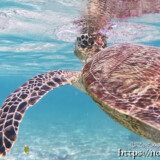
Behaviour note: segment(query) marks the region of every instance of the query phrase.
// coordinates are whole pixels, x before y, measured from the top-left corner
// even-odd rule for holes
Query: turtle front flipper
[[[7,98],[4,102],[0,110],[0,155],[4,157],[6,156],[6,153],[10,151],[10,150],[17,138],[19,124],[21,121],[26,110],[37,102],[47,93],[55,88],[56,88],[63,85],[72,84],[77,81],[80,71],[65,71],[59,70],[57,71],[53,71],[46,73],[38,75],[34,77],[25,83],[7,97]]]

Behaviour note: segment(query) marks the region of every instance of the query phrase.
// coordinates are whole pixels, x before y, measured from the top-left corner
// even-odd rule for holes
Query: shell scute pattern
[[[129,115],[138,119],[146,123],[154,126],[160,129],[160,92],[160,59],[157,57],[160,57],[160,49],[155,47],[147,47],[147,46],[128,44],[124,44],[114,45],[110,47],[105,49],[97,54],[94,59],[89,62],[83,69],[83,80],[86,87],[93,99],[97,99],[107,104],[112,108],[124,114]]]

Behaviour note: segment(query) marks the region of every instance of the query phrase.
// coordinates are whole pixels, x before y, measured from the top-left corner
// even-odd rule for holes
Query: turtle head
[[[86,33],[84,34],[80,34],[82,35],[78,36],[76,41],[75,44],[74,52],[77,57],[84,63],[86,63],[88,60],[89,59],[97,53],[103,49],[107,46],[106,36],[104,34],[100,33],[94,33],[90,34]]]

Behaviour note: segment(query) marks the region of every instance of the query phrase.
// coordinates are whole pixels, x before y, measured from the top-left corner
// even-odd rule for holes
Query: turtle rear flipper
[[[57,71],[53,71],[43,74],[38,75],[34,77],[25,83],[7,97],[7,98],[4,102],[0,110],[0,155],[4,157],[6,156],[6,153],[10,151],[10,150],[17,138],[19,124],[21,121],[25,112],[28,108],[36,103],[47,93],[55,88],[56,88],[63,85],[72,84],[76,81],[80,72],[78,71],[65,71],[59,70]]]

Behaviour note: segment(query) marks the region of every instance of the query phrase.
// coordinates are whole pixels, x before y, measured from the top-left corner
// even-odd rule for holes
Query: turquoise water
[[[21,123],[18,138],[11,151],[7,156],[6,160],[96,160],[123,160],[133,159],[133,157],[123,157],[119,155],[119,149],[130,151],[144,151],[151,149],[158,152],[159,147],[146,147],[151,142],[134,134],[118,124],[111,119],[85,94],[71,86],[65,86],[56,89],[48,94],[39,102],[35,106],[30,108],[26,113]],[[26,81],[37,74],[57,69],[78,70],[82,69],[82,64],[76,58],[73,53],[74,41],[78,32],[78,28],[72,24],[73,20],[78,19],[84,7],[85,3],[81,4],[81,1],[73,0],[38,0],[34,1],[30,0],[1,0],[0,4],[0,86],[1,90],[0,95],[1,104],[9,94]],[[155,46],[160,47],[160,15],[149,15],[138,18],[127,19],[129,21],[112,22],[114,26],[113,30],[106,33],[109,37],[108,41],[109,45],[125,41]],[[23,150],[26,143],[30,149],[30,154],[26,155]],[[133,142],[138,146],[135,148],[131,145]],[[135,159],[147,159],[142,156]],[[144,147],[140,146],[141,142]]]

